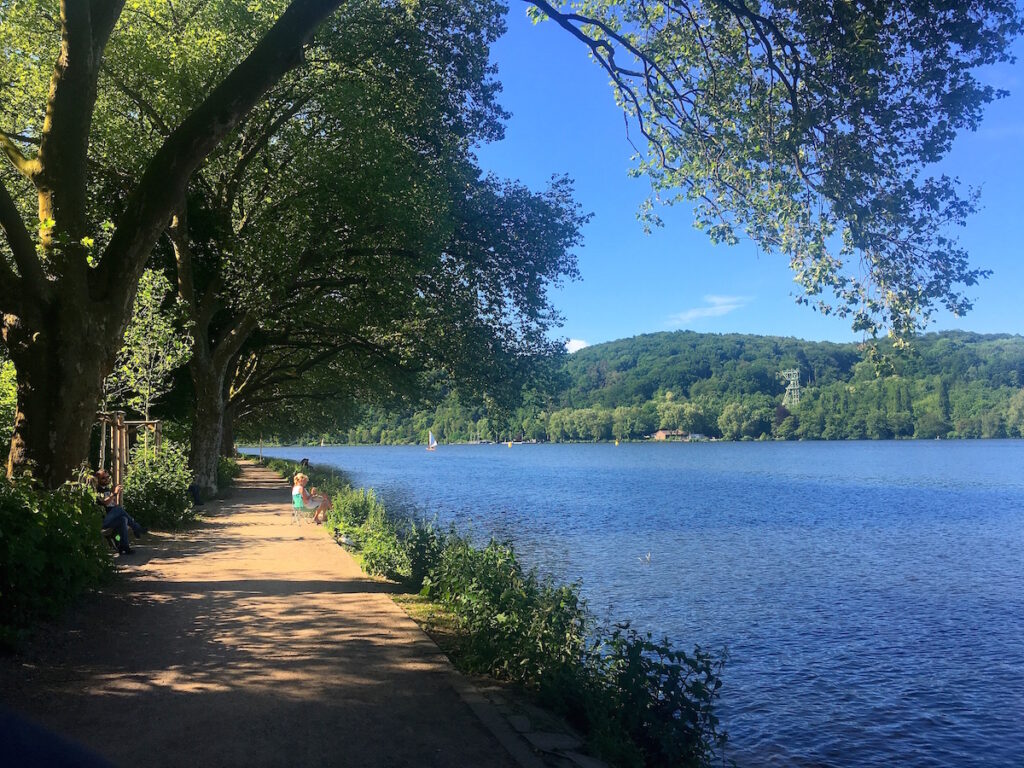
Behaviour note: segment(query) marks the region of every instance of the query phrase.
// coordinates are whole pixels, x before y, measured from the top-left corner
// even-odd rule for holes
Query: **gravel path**
[[[465,686],[429,638],[386,596],[390,585],[366,578],[355,563],[320,527],[291,524],[289,486],[271,471],[248,464],[232,498],[208,506],[204,522],[184,533],[145,535],[133,553],[120,561],[126,573],[111,589],[85,599],[56,624],[41,627],[23,655],[0,659],[0,703],[89,748],[119,766],[512,766],[516,764],[456,691]]]

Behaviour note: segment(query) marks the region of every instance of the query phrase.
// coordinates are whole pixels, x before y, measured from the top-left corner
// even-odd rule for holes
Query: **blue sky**
[[[511,114],[504,141],[478,148],[481,167],[541,190],[552,174],[567,174],[575,180],[577,201],[595,216],[584,231],[585,244],[578,252],[582,279],[553,292],[554,303],[566,318],[562,336],[592,344],[645,333],[685,328],[703,332],[739,332],[842,341],[860,340],[844,320],[824,317],[794,302],[795,287],[784,256],[762,253],[748,241],[732,247],[712,245],[706,235],[693,228],[691,211],[683,205],[661,210],[667,226],[646,236],[635,216],[649,188],[646,180],[629,178],[631,149],[622,117],[603,72],[588,59],[584,47],[551,22],[534,26],[525,17],[525,3],[513,3],[508,19],[509,31],[491,51],[503,89],[500,101]],[[975,264],[995,271],[993,277],[970,290],[976,306],[966,317],[937,316],[933,329],[960,328],[971,331],[1024,333],[1022,236],[1024,205],[1021,185],[1024,172],[1024,61],[989,70],[988,82],[1011,91],[1010,97],[990,105],[980,131],[961,136],[941,169],[982,190],[982,209],[961,233]],[[1024,44],[1019,41],[1014,50],[1024,60]]]

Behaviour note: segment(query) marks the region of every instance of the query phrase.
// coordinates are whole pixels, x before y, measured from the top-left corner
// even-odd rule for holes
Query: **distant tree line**
[[[1024,337],[950,332],[919,336],[908,351],[882,349],[881,364],[855,344],[801,341],[789,338],[678,332],[646,335],[590,347],[567,357],[550,391],[527,390],[520,407],[506,410],[487,398],[462,400],[457,389],[439,380],[434,385],[432,403],[399,410],[369,408],[355,424],[346,428],[307,435],[310,439],[363,444],[397,444],[423,442],[429,429],[443,442],[520,439],[556,442],[644,439],[660,428],[721,439],[903,439],[1024,437]],[[802,394],[799,404],[783,405],[785,383],[777,374],[783,369],[799,369]]]

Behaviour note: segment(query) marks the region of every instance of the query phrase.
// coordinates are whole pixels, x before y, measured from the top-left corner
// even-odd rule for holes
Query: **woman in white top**
[[[319,525],[324,522],[329,504],[329,500],[326,495],[318,495],[315,487],[308,491],[305,486],[309,481],[308,476],[302,473],[297,473],[294,478],[294,483],[292,491],[293,505],[298,508],[314,510],[313,522]]]

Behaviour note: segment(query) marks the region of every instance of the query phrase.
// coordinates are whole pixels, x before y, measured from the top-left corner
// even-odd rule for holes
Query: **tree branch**
[[[0,146],[16,170],[31,181],[39,168],[39,163],[38,158],[29,158],[25,156],[17,145],[10,139],[6,133],[0,133]]]
[[[258,325],[257,320],[253,314],[247,312],[235,322],[231,328],[221,339],[212,353],[212,363],[219,370],[225,370],[232,357],[236,354]]]
[[[208,332],[209,326],[218,310],[221,308],[219,291],[222,286],[222,276],[218,273],[211,280],[204,290],[196,311],[195,320],[197,326],[203,328],[204,332]]]
[[[40,138],[22,133],[16,133],[5,131],[0,131],[1,134],[9,139],[28,144],[38,146],[40,142]]]
[[[0,226],[3,230],[14,257],[15,262],[21,277],[21,282],[15,294],[20,293],[27,288],[31,294],[45,301],[49,292],[49,284],[36,253],[35,244],[5,184],[0,181]],[[4,275],[4,282],[10,281],[11,286],[16,285],[14,275]]]
[[[235,166],[227,185],[223,198],[228,210],[232,210],[238,189],[243,180],[245,171],[258,154],[283,125],[300,111],[312,99],[312,94],[308,94],[299,98],[273,120],[265,128],[250,146],[245,149]]]
[[[293,356],[280,357],[259,373],[252,371],[247,374],[245,381],[231,390],[231,404],[251,403],[254,394],[278,386],[303,380],[304,374],[338,357],[344,352],[354,349],[364,349],[372,353],[376,352],[382,357],[386,357],[375,344],[361,340],[350,339],[343,343],[333,344],[317,353],[311,355],[298,364],[291,363]]]
[[[294,0],[251,52],[170,135],[148,165],[138,186],[129,198],[114,234],[104,253],[99,267],[92,273],[99,289],[113,306],[111,311],[127,316],[137,283],[152,245],[166,227],[169,216],[184,194],[190,176],[224,137],[233,130],[263,95],[287,72],[301,63],[303,46],[318,26],[343,0]]]
[[[249,383],[255,377],[258,371],[261,359],[258,353],[252,351],[244,362],[240,361],[236,362],[234,375],[228,386],[228,400],[229,404],[234,399],[237,394],[243,392]]]
[[[121,78],[117,74],[112,68],[103,66],[102,70],[118,90],[127,97],[146,115],[161,134],[166,137],[170,134],[171,130],[157,110],[149,103],[141,93],[130,86]]]
[[[195,293],[191,246],[189,240],[189,232],[187,210],[187,201],[183,199],[177,207],[172,216],[167,231],[175,255],[178,289],[179,295],[188,307],[194,320],[197,314],[197,305]]]
[[[20,303],[19,297],[22,293],[19,278],[3,256],[0,256],[0,318],[7,314],[19,314]]]
[[[124,0],[91,0],[90,4],[92,40],[94,59],[98,69],[99,61],[115,25],[124,7]]]
[[[122,8],[124,0],[60,0],[61,47],[51,79],[39,146],[31,179],[39,194],[39,221],[53,219],[54,225],[41,230],[40,239],[46,258],[51,261],[70,291],[88,288],[87,250],[80,242],[87,234],[87,203],[89,138],[96,99],[100,58]]]

